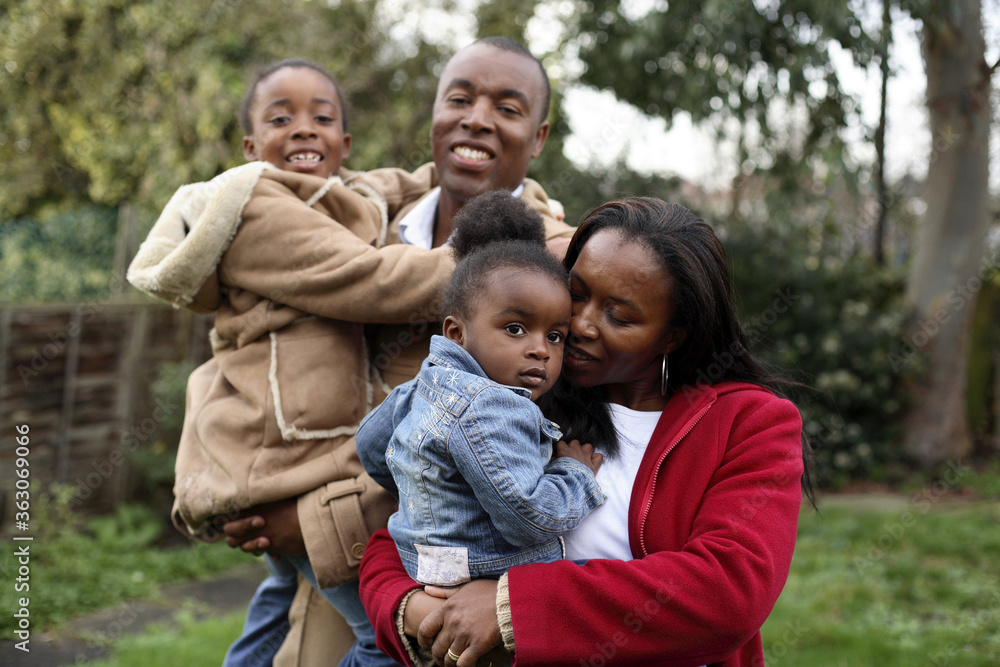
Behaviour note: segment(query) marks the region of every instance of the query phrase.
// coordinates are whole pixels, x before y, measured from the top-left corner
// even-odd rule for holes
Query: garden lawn
[[[1000,663],[1000,501],[970,502],[948,500],[928,489],[909,498],[889,496],[881,503],[878,497],[848,499],[833,497],[821,502],[821,515],[804,508],[800,521],[798,541],[788,584],[762,631],[766,665],[826,665],[848,667],[874,665],[994,666]]]

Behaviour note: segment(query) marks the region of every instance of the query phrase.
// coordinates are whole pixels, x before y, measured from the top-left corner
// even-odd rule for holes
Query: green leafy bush
[[[815,228],[774,225],[761,229],[736,224],[726,230],[725,241],[742,319],[757,353],[804,386],[790,392],[803,414],[805,428],[815,451],[818,479],[822,486],[837,487],[852,479],[892,481],[904,471],[905,465],[899,445],[902,411],[908,401],[903,388],[905,376],[918,370],[916,360],[901,362],[904,274],[900,269],[880,268],[863,256],[842,257],[835,234],[819,240]]]
[[[22,218],[0,222],[0,272],[5,278],[0,284],[0,302],[88,301],[107,298],[111,285],[116,243],[117,209],[109,207],[89,205],[73,209],[50,209],[32,218]]]

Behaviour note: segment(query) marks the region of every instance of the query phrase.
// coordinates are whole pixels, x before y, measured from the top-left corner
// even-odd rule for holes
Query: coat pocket
[[[299,322],[270,335],[270,356],[269,381],[275,419],[283,441],[332,438],[354,435],[361,420],[372,406],[373,390],[361,324],[338,322],[317,318]]]

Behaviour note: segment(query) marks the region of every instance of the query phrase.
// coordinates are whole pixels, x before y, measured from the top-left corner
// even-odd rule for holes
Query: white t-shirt
[[[564,536],[567,560],[583,560],[598,558],[629,560],[633,558],[629,543],[628,528],[628,513],[631,495],[636,475],[650,439],[661,415],[660,411],[636,411],[617,404],[609,404],[612,420],[618,435],[620,446],[619,454],[613,459],[606,458],[596,476],[598,482],[606,497],[605,502],[582,521],[576,530]]]

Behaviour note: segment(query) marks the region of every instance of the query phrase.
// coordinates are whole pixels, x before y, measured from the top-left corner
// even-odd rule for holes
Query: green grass
[[[1000,664],[1000,502],[952,503],[926,492],[881,509],[842,505],[834,498],[824,506],[820,515],[804,510],[790,576],[783,593],[762,632],[767,665],[825,665],[849,667],[865,665],[934,665],[989,666]]]
[[[19,597],[30,599],[30,616],[33,629],[44,630],[87,612],[112,606],[130,599],[155,598],[162,585],[201,578],[249,562],[246,554],[219,544],[189,543],[164,549],[158,542],[167,531],[164,519],[151,509],[135,505],[123,505],[112,515],[86,520],[74,515],[68,508],[69,495],[65,489],[55,488],[52,495],[34,494],[31,520],[33,541],[10,543],[18,546],[29,545],[30,555],[27,576],[19,575],[21,566],[13,548],[5,548],[0,554],[0,574],[9,582],[20,576],[24,579],[19,585],[28,587],[0,597],[0,632],[11,637],[17,620],[13,615],[19,607]]]
[[[832,496],[821,503],[822,514],[804,509],[789,581],[762,633],[768,667],[799,665],[845,667],[876,665],[989,666],[1000,664],[1000,505],[999,501],[951,502],[933,486],[909,496],[868,496],[850,501]],[[215,544],[166,551],[145,545],[123,526],[144,523],[119,516],[119,529],[97,526],[88,533],[51,534],[32,545],[32,619],[50,624],[90,609],[109,606],[129,597],[155,596],[160,584],[202,576],[248,561],[239,553]],[[113,654],[101,667],[170,667],[220,663],[225,650],[241,628],[244,612],[196,621],[190,612],[181,612],[178,624],[151,627],[115,642]],[[2,622],[9,622],[8,600],[5,596]],[[3,567],[9,567],[9,556],[3,553]]]
[[[241,611],[210,619],[197,619],[190,614],[179,614],[175,625],[157,625],[148,627],[139,635],[125,636],[116,643],[113,654],[109,659],[91,663],[91,667],[190,667],[200,665],[216,665],[221,664],[228,646],[241,633],[245,612]]]

